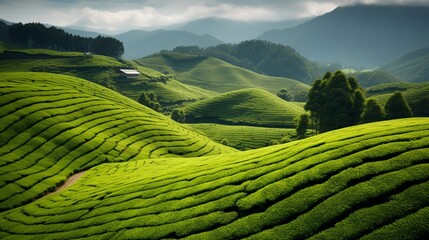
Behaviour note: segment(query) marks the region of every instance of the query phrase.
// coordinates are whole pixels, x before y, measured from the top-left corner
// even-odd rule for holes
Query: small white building
[[[137,70],[133,69],[120,69],[121,73],[128,78],[136,78],[140,76],[140,74]]]

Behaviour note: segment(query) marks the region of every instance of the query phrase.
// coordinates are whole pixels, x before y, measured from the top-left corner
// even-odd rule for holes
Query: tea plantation
[[[207,155],[231,152],[235,150],[216,143],[201,135],[183,128],[175,122],[115,92],[85,80],[69,76],[46,73],[17,73],[0,73],[0,210],[6,210],[26,203],[53,189],[73,173],[84,170],[105,162],[115,162],[151,158],[182,156],[186,157]]]
[[[91,168],[70,188],[17,208],[0,213],[0,239],[68,239],[72,238],[95,239],[284,239],[424,239],[429,233],[429,118],[412,118],[366,124],[325,133],[299,141],[249,151],[192,158],[166,158],[150,159],[138,155],[141,160],[118,163],[105,163]],[[155,120],[159,115],[152,114],[150,119]],[[141,117],[135,111],[133,117]],[[21,142],[20,146],[29,146]],[[38,137],[32,136],[29,141]]]
[[[185,122],[194,123],[220,123],[238,125],[281,127],[294,128],[296,125],[296,119],[304,112],[303,108],[289,102],[283,100],[273,94],[261,89],[252,88],[233,91],[187,105],[182,109],[185,113]]]

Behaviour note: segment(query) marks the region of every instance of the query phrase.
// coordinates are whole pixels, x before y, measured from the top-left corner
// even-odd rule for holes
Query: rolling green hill
[[[302,108],[292,103],[287,102],[272,94],[264,90],[254,88],[252,89],[245,89],[228,92],[223,94],[187,105],[181,109],[185,112],[185,122],[190,123],[220,123],[234,125],[242,125],[295,128],[296,124],[295,119],[305,111]]]
[[[397,91],[401,92],[408,103],[412,105],[414,104],[423,98],[429,96],[429,82],[425,83],[406,83],[400,82],[402,83],[389,83],[377,85],[366,89],[367,96],[377,99],[378,102],[383,105],[385,104],[390,96]]]
[[[429,48],[424,48],[408,53],[392,62],[383,68],[384,70],[389,72],[396,76],[397,76],[406,81],[415,82],[425,82],[429,81]]]
[[[0,44],[0,72],[21,72],[25,71],[58,73],[82,78],[116,90],[122,94],[132,99],[137,99],[139,95],[142,91],[150,92],[151,91],[156,92],[160,98],[161,103],[165,106],[172,106],[176,104],[181,104],[185,102],[192,102],[216,95],[216,93],[193,86],[188,86],[179,82],[172,78],[155,70],[141,66],[133,62],[124,61],[113,58],[100,55],[87,55],[77,52],[63,52],[41,49],[12,49],[4,44]],[[132,79],[128,79],[120,75],[119,68],[136,68],[141,74],[140,78]]]
[[[182,156],[191,157],[236,151],[216,143],[203,136],[183,128],[175,122],[113,91],[82,79],[63,75],[44,73],[17,73],[0,73],[0,210],[10,209],[30,201],[53,189],[70,175],[105,162],[114,162],[150,158]]]
[[[381,70],[370,70],[372,71],[368,71],[356,72],[348,74],[355,77],[361,87],[365,88],[381,84],[388,83],[399,82],[402,80],[385,71]]]
[[[334,131],[291,143],[237,153],[186,159],[180,158],[149,160],[102,164],[89,170],[70,188],[21,207],[0,213],[0,239],[67,239],[72,238],[95,239],[173,239],[177,238],[194,239],[424,239],[429,233],[429,163],[429,118],[415,118],[366,124]]]
[[[217,142],[220,142],[225,139],[229,142],[228,146],[241,150],[255,149],[264,147],[269,146],[272,140],[279,142],[285,137],[291,138],[296,135],[296,130],[293,128],[269,128],[265,127],[243,126],[237,126],[225,125],[209,123],[202,123],[200,124],[191,124],[187,125],[201,132],[211,139]]]
[[[285,88],[293,95],[301,91],[307,92],[311,87],[295,80],[279,77],[272,77],[258,74],[248,70],[235,66],[216,58],[209,57],[188,55],[179,53],[164,53],[137,60],[137,62],[144,66],[157,70],[163,73],[169,73],[175,75],[177,79],[186,84],[196,86],[213,91],[221,93],[246,88],[259,88],[264,89],[273,93],[277,93],[280,89]]]

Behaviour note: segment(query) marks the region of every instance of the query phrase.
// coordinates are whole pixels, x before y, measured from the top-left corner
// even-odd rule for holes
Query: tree
[[[294,100],[296,102],[306,102],[308,99],[308,92],[304,91],[300,91],[295,95]]]
[[[181,123],[185,121],[185,114],[183,110],[178,108],[177,108],[173,109],[173,110],[171,114],[171,118],[175,121]]]
[[[277,96],[281,98],[286,101],[290,101],[292,100],[292,96],[290,94],[287,89],[284,88],[280,90],[277,94]]]
[[[413,112],[415,116],[424,117],[429,117],[429,96],[426,96],[421,99],[413,104],[412,107],[412,112]]]
[[[225,138],[220,141],[220,142],[222,145],[229,146],[230,142],[229,144],[229,141]]]
[[[386,114],[386,118],[389,119],[407,118],[413,116],[412,112],[409,106],[403,96],[401,92],[395,92],[388,100],[386,103],[385,108]]]
[[[326,72],[322,80],[316,80],[313,85],[308,95],[308,100],[305,106],[306,110],[310,111],[313,125],[314,124],[313,128],[320,132],[324,132],[349,126],[356,124],[360,121],[360,116],[363,111],[365,99],[363,91],[359,86],[357,82],[354,78],[348,78],[340,71],[338,71],[334,74]]]
[[[156,94],[152,92],[148,95],[144,92],[141,92],[141,93],[138,98],[137,101],[143,105],[148,107],[158,112],[161,111],[161,105],[157,100]]]
[[[305,135],[310,124],[309,118],[307,114],[302,114],[300,116],[296,130],[298,137],[298,139],[302,139],[305,138]]]
[[[362,116],[361,122],[364,123],[374,122],[383,120],[385,118],[385,114],[383,109],[382,108],[375,99],[369,99],[366,104]]]

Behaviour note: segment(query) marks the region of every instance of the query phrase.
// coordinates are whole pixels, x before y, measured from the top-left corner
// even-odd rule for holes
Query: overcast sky
[[[429,4],[429,0],[307,0],[104,0],[100,1],[90,0],[0,0],[0,18],[13,22],[38,22],[61,26],[74,26],[105,33],[117,33],[132,29],[151,29],[160,28],[175,24],[185,23],[189,21],[209,17],[213,17],[244,21],[277,21],[317,16],[333,10],[338,6],[351,5],[359,3],[368,4]]]

